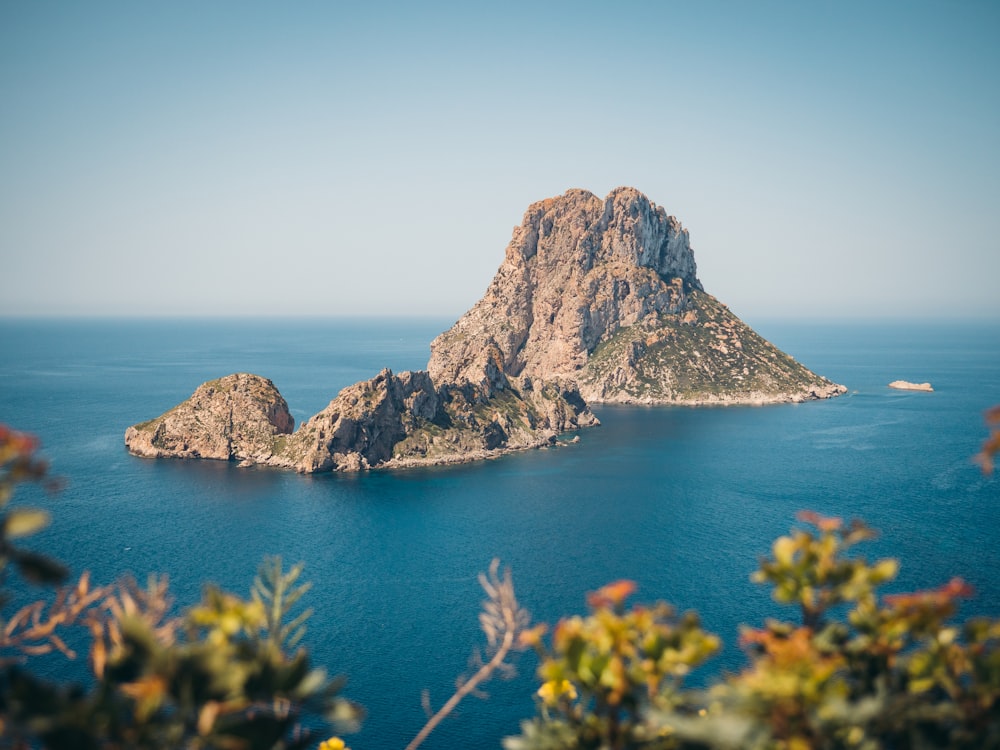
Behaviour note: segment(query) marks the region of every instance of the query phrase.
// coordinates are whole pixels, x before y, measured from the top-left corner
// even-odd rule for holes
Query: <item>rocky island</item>
[[[763,339],[702,288],[686,228],[634,188],[618,188],[604,199],[579,189],[531,205],[507,248],[504,260],[482,299],[432,343],[427,371],[395,373],[385,369],[372,379],[349,387],[296,430],[284,399],[269,380],[243,372],[205,383],[187,400],[157,418],[127,428],[124,441],[132,454],[149,457],[209,458],[280,467],[304,472],[351,471],[468,461],[555,443],[558,433],[598,424],[587,402],[694,405],[798,402],[837,396],[847,389],[815,374]]]
[[[505,259],[482,299],[451,328],[432,342],[428,371],[437,382],[453,382],[475,375],[488,347],[497,349],[504,372],[512,376],[571,378],[588,402],[667,404],[755,404],[802,401],[839,395],[846,389],[814,374],[759,336],[706,291],[696,276],[696,266],[687,229],[634,188],[617,188],[603,201],[587,191],[577,190],[531,205],[507,248]]]
[[[930,382],[916,383],[903,380],[897,380],[888,384],[888,387],[901,390],[908,390],[928,392],[932,392],[934,390]]]

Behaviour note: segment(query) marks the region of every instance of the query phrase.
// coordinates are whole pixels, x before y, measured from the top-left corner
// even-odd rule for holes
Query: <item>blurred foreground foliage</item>
[[[614,583],[590,596],[591,615],[561,620],[547,644],[538,630],[526,634],[541,655],[538,716],[522,725],[522,734],[505,740],[507,750],[554,748],[767,748],[802,750],[809,748],[1000,748],[1000,620],[974,619],[961,626],[951,623],[959,600],[972,592],[959,578],[933,590],[879,597],[877,589],[895,577],[897,564],[889,558],[872,563],[851,553],[854,546],[875,536],[865,524],[800,513],[800,527],[778,539],[752,579],[772,586],[774,600],[798,609],[796,621],[768,621],[762,629],[744,628],[740,639],[749,661],[743,672],[727,676],[707,690],[684,690],[680,680],[718,647],[718,639],[702,631],[694,614],[678,617],[665,605],[624,607],[633,586],[628,582]]]
[[[35,456],[36,442],[28,436],[0,426],[0,566],[4,584],[12,563],[28,582],[59,585],[52,599],[35,601],[0,619],[0,743],[4,746],[83,750],[90,748],[180,748],[261,749],[314,747],[318,741],[313,726],[349,731],[359,724],[361,709],[338,696],[342,682],[311,666],[307,650],[297,647],[308,611],[293,617],[289,614],[308,586],[295,584],[302,566],[285,571],[279,558],[268,558],[261,564],[250,595],[244,598],[207,585],[200,603],[176,617],[165,577],[151,576],[144,587],[129,577],[107,586],[93,586],[86,572],[75,582],[66,584],[67,572],[59,563],[16,546],[16,542],[46,526],[49,517],[42,510],[11,507],[9,503],[16,483],[45,480],[46,466]],[[46,682],[24,666],[27,657],[58,651],[76,657],[65,636],[71,628],[82,629],[88,641],[91,684],[87,687]]]
[[[535,624],[516,600],[510,574],[495,563],[480,580],[487,595],[479,620],[488,645],[450,698],[409,744],[414,749],[467,696],[493,675],[512,673],[511,654],[530,647],[539,654],[537,714],[503,742],[505,750],[734,749],[844,749],[1000,748],[1000,620],[983,618],[955,624],[958,601],[973,593],[961,579],[911,594],[880,595],[879,588],[895,578],[896,560],[867,561],[854,548],[876,535],[866,524],[802,512],[790,534],[776,540],[752,580],[771,587],[774,600],[797,611],[793,618],[744,628],[739,642],[747,654],[747,667],[704,690],[685,687],[684,679],[720,649],[720,638],[703,630],[695,613],[678,614],[667,604],[627,605],[636,585],[620,580],[588,595],[589,615],[564,618],[552,628]],[[62,564],[20,547],[21,540],[44,528],[50,518],[44,510],[11,506],[14,487],[23,481],[51,485],[33,437],[0,427],[0,747],[18,748],[218,748],[222,750],[305,748],[345,750],[344,740],[329,733],[356,730],[363,710],[339,695],[342,682],[313,667],[301,642],[311,610],[296,610],[310,584],[298,582],[302,565],[285,570],[280,558],[265,558],[246,598],[206,585],[201,602],[177,616],[164,577],[150,576],[144,587],[128,577],[106,586],[93,585],[86,571],[73,583]],[[27,667],[31,657],[56,652],[75,659],[71,629],[83,634],[92,679],[87,687],[43,680]],[[55,587],[52,595],[13,610],[6,582],[15,569],[27,583]],[[979,459],[987,471],[1000,447],[994,430]]]

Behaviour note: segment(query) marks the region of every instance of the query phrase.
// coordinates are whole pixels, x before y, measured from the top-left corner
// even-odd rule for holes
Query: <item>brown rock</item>
[[[335,470],[356,470],[386,463],[392,456],[393,447],[421,422],[432,420],[438,413],[440,404],[434,386],[426,372],[406,373],[396,376],[387,368],[374,378],[346,388],[323,410],[305,422],[291,439],[282,455],[296,469],[303,472]]]
[[[456,382],[469,377],[469,370],[478,372],[485,347],[496,346],[502,354],[507,374],[544,378],[573,375],[585,365],[590,352],[616,330],[664,312],[677,312],[684,308],[687,291],[700,288],[686,230],[679,223],[633,188],[618,188],[603,201],[587,191],[577,190],[531,205],[508,246],[505,259],[483,298],[454,325],[434,341],[428,369],[437,382]]]
[[[270,382],[253,375],[234,375],[204,384],[186,401],[155,420],[126,429],[126,446],[135,455],[154,457],[206,458],[241,461],[241,467],[258,463],[310,473],[329,471],[359,471],[373,468],[462,462],[550,444],[557,433],[598,423],[573,384],[554,381],[541,384],[507,378],[500,362],[487,358],[477,383],[446,384],[437,389],[426,371],[395,374],[385,369],[374,378],[343,389],[329,405],[290,435],[291,419],[284,401]]]
[[[199,387],[190,398],[157,418],[128,428],[125,434],[125,444],[133,454],[146,457],[207,458],[225,460],[265,461],[273,455],[277,437],[292,433],[294,421],[284,400],[271,381],[253,374],[239,373],[208,382]]]
[[[505,375],[543,380],[558,378],[575,382],[583,398],[590,402],[682,403],[762,403],[825,398],[847,390],[811,372],[761,338],[720,303],[702,290],[688,236],[679,221],[632,188],[617,188],[604,201],[581,189],[531,205],[514,233],[499,270],[484,295],[455,325],[432,342],[428,370],[437,382],[473,381],[482,371],[486,360],[503,363]]]

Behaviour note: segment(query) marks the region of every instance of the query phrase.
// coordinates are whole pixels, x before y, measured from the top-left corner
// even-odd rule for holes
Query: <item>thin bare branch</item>
[[[89,588],[89,574],[84,572],[76,584],[60,588],[51,604],[41,601],[32,602],[19,610],[6,622],[0,635],[0,649],[11,650],[24,655],[36,655],[58,650],[70,659],[76,658],[76,654],[57,633],[57,629],[85,623],[90,611],[109,591],[108,587]]]
[[[500,560],[494,559],[491,563],[488,574],[479,574],[479,580],[488,597],[479,616],[480,623],[490,648],[491,658],[484,664],[477,650],[473,655],[474,663],[482,664],[477,671],[466,680],[459,682],[456,691],[449,699],[428,721],[405,750],[415,750],[440,723],[468,695],[486,695],[478,688],[497,671],[509,676],[514,666],[503,661],[518,644],[518,635],[530,622],[530,615],[520,607],[516,599],[509,569],[505,569],[502,579],[499,574]],[[429,700],[424,707],[429,711]]]

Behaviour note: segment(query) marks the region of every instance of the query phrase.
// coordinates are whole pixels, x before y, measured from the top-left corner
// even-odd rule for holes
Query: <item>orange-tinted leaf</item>
[[[632,580],[622,579],[606,585],[597,591],[588,594],[587,599],[589,605],[595,608],[609,606],[618,606],[636,590],[636,585]]]
[[[803,510],[796,513],[796,518],[801,522],[810,524],[825,532],[834,531],[840,529],[843,525],[843,519],[836,517],[825,517],[813,511]]]

